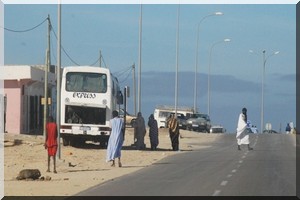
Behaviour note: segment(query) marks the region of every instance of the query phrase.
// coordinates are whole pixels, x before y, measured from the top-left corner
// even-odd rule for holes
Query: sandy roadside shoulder
[[[86,145],[85,148],[67,147],[61,145],[61,156],[57,163],[57,174],[50,172],[46,172],[47,168],[47,153],[43,146],[44,141],[43,136],[23,135],[5,134],[4,143],[4,196],[70,196],[96,185],[123,175],[131,173],[148,166],[168,156],[178,153],[183,153],[195,150],[201,148],[206,148],[220,136],[220,134],[205,134],[181,130],[180,147],[180,152],[171,151],[171,145],[167,129],[159,129],[159,145],[157,151],[149,151],[150,143],[148,134],[145,136],[146,150],[136,150],[131,147],[133,140],[133,134],[132,129],[127,129],[124,144],[122,151],[122,161],[123,167],[111,167],[110,164],[105,162],[106,149],[101,149],[98,145],[90,144]],[[51,180],[16,180],[17,174],[23,169],[39,169],[41,172],[41,176],[51,178]],[[51,161],[51,172],[53,170]]]

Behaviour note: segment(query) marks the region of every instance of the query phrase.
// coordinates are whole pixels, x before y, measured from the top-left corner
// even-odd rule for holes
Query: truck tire
[[[63,139],[63,146],[69,146],[70,144],[70,139],[66,137],[61,138]]]

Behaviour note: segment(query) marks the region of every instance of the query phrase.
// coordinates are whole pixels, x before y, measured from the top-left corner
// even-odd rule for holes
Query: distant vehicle
[[[132,127],[133,127],[136,120],[137,116],[130,114],[127,112],[126,113],[126,125]],[[123,118],[124,116],[124,109],[121,108],[119,113],[119,117]]]
[[[225,133],[226,132],[226,128],[225,130],[224,127],[220,125],[213,125],[212,127],[211,125],[210,132],[211,133]]]
[[[277,131],[273,130],[263,130],[263,133],[279,133]]]
[[[60,134],[63,140],[63,145],[65,146],[72,145],[70,146],[83,144],[87,141],[100,142],[100,146],[106,146],[109,138],[111,129],[110,130],[109,122],[112,117],[112,111],[117,109],[122,102],[122,95],[118,80],[115,76],[113,76],[109,69],[90,66],[67,66],[63,68],[61,87],[61,107],[60,111],[61,119]]]
[[[171,113],[175,113],[175,109],[174,106],[161,105],[156,107],[154,111],[154,117],[157,121],[159,129],[160,128],[166,128],[166,120],[170,115]],[[177,114],[183,114],[185,117],[193,114],[193,109],[188,107],[179,107],[178,105],[177,110]],[[183,122],[182,122],[183,124],[185,123]]]
[[[208,114],[195,113],[194,115],[193,113],[189,119],[187,119],[187,130],[199,131],[200,132],[205,132],[209,133],[210,132],[211,124],[210,118]]]

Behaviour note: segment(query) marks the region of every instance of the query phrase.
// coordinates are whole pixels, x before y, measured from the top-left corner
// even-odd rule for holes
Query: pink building
[[[3,93],[4,97],[4,128],[5,132],[19,134],[26,133],[43,134],[43,119],[44,107],[42,104],[41,100],[44,95],[44,82],[45,72],[44,70],[45,66],[12,65],[8,65],[0,67],[1,80],[4,80],[4,89]],[[48,72],[48,97],[52,98],[52,104],[48,106],[49,114],[53,115],[53,102],[55,106],[56,96],[56,89],[55,74],[52,72]]]

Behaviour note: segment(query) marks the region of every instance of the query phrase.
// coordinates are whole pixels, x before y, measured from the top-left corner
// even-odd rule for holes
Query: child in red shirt
[[[56,168],[56,161],[57,143],[57,126],[52,116],[49,116],[48,118],[48,122],[46,126],[46,134],[45,143],[44,145],[48,152],[48,167],[47,172],[50,172],[50,157],[53,157],[54,171],[52,172],[57,173]]]

